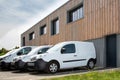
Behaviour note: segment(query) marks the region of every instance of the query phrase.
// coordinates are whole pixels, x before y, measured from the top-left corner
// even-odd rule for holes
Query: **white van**
[[[4,55],[0,56],[0,61],[7,56],[8,56],[17,49],[14,49],[8,52]]]
[[[62,42],[58,44],[57,44],[48,50],[46,53],[38,55],[33,57],[32,59],[36,59],[36,60],[33,64],[32,62],[28,63],[28,66],[32,64],[33,65],[34,63],[35,68],[38,70],[43,70],[49,73],[50,71],[50,73],[54,73],[61,69],[75,68],[78,67],[86,66],[90,69],[93,69],[96,63],[96,54],[94,44],[92,42],[88,42],[72,41],[68,41],[66,42]]]
[[[44,46],[40,46],[35,48],[30,52],[26,55],[24,55],[18,56],[13,59],[13,65],[18,69],[22,69],[23,70],[27,69],[27,62],[30,62],[31,60],[31,58],[29,57],[36,55],[45,53],[48,49],[52,47],[51,45],[42,45]]]
[[[10,52],[10,54],[1,59],[3,60],[0,61],[1,67],[2,69],[6,68],[4,69],[10,69],[11,68],[11,64],[13,61],[14,57],[27,54],[33,49],[37,46],[26,46],[22,47],[18,49],[14,50],[16,51]]]
[[[0,56],[0,66],[1,68],[1,63],[3,59],[4,61],[4,58],[8,57],[10,55],[14,52],[18,50],[16,49],[14,49],[8,52],[4,55]]]

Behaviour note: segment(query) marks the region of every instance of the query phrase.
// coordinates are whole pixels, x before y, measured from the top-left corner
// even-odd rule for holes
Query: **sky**
[[[68,1],[69,0],[0,0],[0,49],[3,48],[9,49],[13,49],[16,46],[20,46],[21,42],[20,40],[21,40],[20,38],[21,34],[34,25],[39,21],[48,15],[55,10]]]

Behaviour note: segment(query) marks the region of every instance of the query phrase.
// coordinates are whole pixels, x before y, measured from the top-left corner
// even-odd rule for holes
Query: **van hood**
[[[18,56],[13,59],[14,62],[18,61],[19,60],[20,60],[26,56],[27,55],[20,55],[22,56]]]
[[[18,49],[14,49],[16,50],[12,50],[8,52],[4,55],[0,56],[0,59],[10,55],[16,52]]]
[[[31,55],[26,56],[23,58],[22,59],[23,62],[33,62],[39,59],[40,57],[41,55],[41,57],[46,55],[46,53],[42,54],[39,54],[38,56],[38,54],[30,56]]]
[[[36,55],[28,55],[21,59],[23,62],[31,62],[31,60],[32,58],[38,56]]]
[[[2,58],[4,58],[4,56],[0,56],[0,60]]]

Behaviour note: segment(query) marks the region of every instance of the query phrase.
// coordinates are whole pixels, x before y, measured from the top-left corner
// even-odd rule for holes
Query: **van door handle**
[[[77,55],[74,55],[75,58]]]

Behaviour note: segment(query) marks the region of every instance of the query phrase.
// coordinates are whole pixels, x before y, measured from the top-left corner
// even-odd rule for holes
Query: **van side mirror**
[[[63,48],[61,49],[61,53],[63,53],[67,50],[64,48]]]
[[[18,52],[17,54],[18,56],[23,54],[21,53],[23,52]]]

